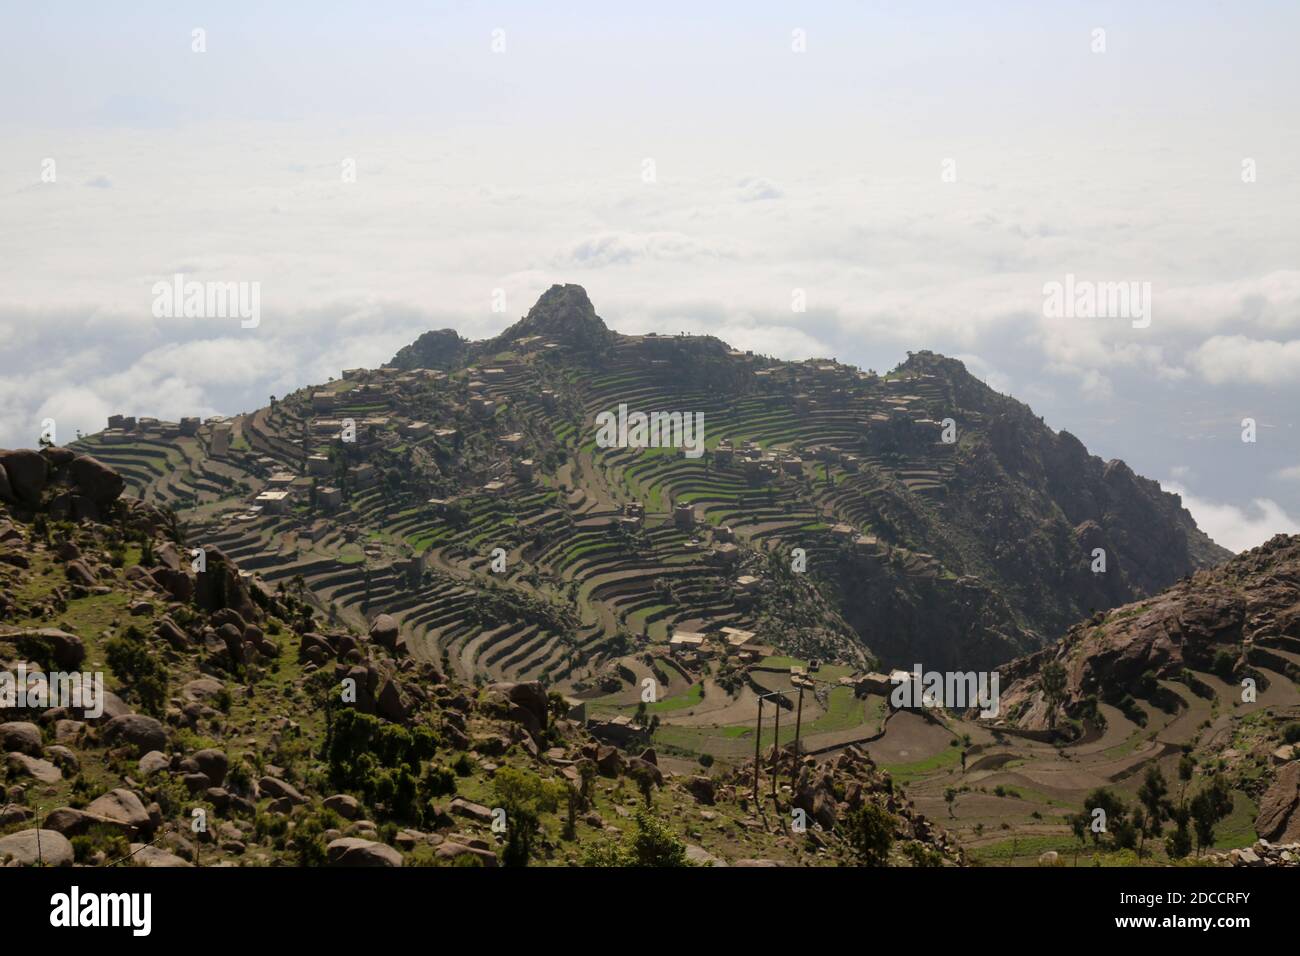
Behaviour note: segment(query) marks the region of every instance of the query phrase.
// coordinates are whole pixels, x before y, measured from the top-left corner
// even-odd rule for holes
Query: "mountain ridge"
[[[478,589],[492,579],[485,542],[495,534],[510,556],[504,584],[522,603],[567,602],[570,588],[601,567],[563,554],[563,534],[577,532],[607,553],[625,582],[602,584],[572,612],[580,646],[606,647],[579,669],[611,665],[639,643],[662,644],[666,625],[709,631],[720,614],[744,630],[769,611],[765,597],[804,553],[821,620],[783,636],[774,622],[765,637],[854,659],[862,654],[906,667],[919,657],[938,666],[989,666],[1038,648],[1094,609],[1114,606],[1228,555],[1199,531],[1179,500],[1118,462],[1102,463],[1068,433],[1054,433],[1028,407],[985,386],[956,361],[922,350],[883,376],[832,360],[780,361],[736,350],[712,336],[631,335],[609,331],[580,285],[555,285],[515,324],[489,340],[468,341],[452,330],[427,331],[380,370],[350,370],[344,379],[298,391],[255,413],[198,426],[194,440],[178,438],[186,460],[196,459],[195,478],[161,481],[113,445],[131,436],[102,433],[86,441],[150,494],[168,501],[180,484],[194,490],[194,509],[180,509],[220,540],[231,541],[240,522],[213,522],[214,511],[238,503],[219,488],[226,479],[250,492],[280,487],[297,488],[288,518],[273,517],[254,505],[252,523],[293,526],[325,518],[394,542],[359,553],[344,543],[311,549],[322,557],[390,567],[418,555],[425,566]],[[655,449],[594,447],[592,417],[623,403],[635,410],[702,414],[708,435],[703,461],[693,463]],[[706,576],[730,595],[728,612],[671,587],[669,570],[694,548]],[[497,495],[523,495],[529,502],[530,539],[511,527]],[[482,513],[491,532],[470,537],[453,525],[463,507]],[[327,513],[305,498],[316,485],[333,485]],[[307,577],[337,575],[324,560],[307,563]],[[373,614],[349,593],[343,609],[364,619]],[[341,441],[343,419],[358,423],[361,441]],[[1097,548],[1107,553],[1104,574],[1089,570]],[[759,579],[754,596],[734,583],[744,577]],[[641,624],[639,638],[621,621],[634,613]],[[373,486],[391,497],[370,503]]]

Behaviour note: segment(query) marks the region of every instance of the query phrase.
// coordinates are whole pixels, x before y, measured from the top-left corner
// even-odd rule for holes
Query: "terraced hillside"
[[[0,814],[0,867],[378,866],[704,866],[961,865],[966,857],[944,829],[923,817],[863,751],[850,747],[825,762],[774,751],[761,770],[772,790],[754,793],[752,767],[701,768],[642,748],[634,756],[591,737],[579,709],[538,682],[495,682],[479,688],[451,677],[430,661],[413,661],[391,616],[380,615],[366,633],[328,624],[299,588],[272,587],[215,548],[197,569],[178,545],[173,514],[122,494],[125,482],[103,463],[65,448],[0,451],[0,779],[6,799]],[[807,812],[808,827],[789,827],[795,807]]]
[[[1097,615],[1072,629],[1060,643],[1002,667],[1001,720],[970,720],[951,713],[898,712],[885,736],[866,749],[907,788],[920,809],[944,820],[976,859],[988,863],[1033,863],[1042,852],[1134,863],[1138,851],[1159,862],[1191,855],[1240,850],[1236,860],[1259,866],[1256,839],[1289,846],[1300,838],[1300,537],[1280,535],[1218,568],[1199,572],[1156,596]],[[1188,827],[1191,844],[1169,843],[1184,808],[1193,814]],[[1093,808],[1108,807],[1107,830],[1095,834],[1090,824]],[[1110,793],[1126,806],[1128,820],[1116,820],[1116,805],[1101,794]],[[1224,795],[1216,815],[1213,802],[1196,796],[1217,791]],[[1139,807],[1155,825],[1134,827]],[[1300,863],[1293,846],[1283,862]],[[1198,811],[1208,829],[1196,832]],[[1075,829],[1081,812],[1090,825]],[[1143,806],[1144,791],[1155,811]],[[1149,799],[1164,788],[1164,800]]]
[[[382,369],[344,371],[341,378],[287,395],[248,415],[174,424],[122,418],[77,445],[124,474],[132,495],[179,511],[190,547],[216,547],[265,580],[298,591],[333,623],[363,628],[382,613],[395,619],[412,654],[468,679],[541,680],[589,703],[592,715],[654,725],[658,741],[687,753],[733,756],[752,746],[758,696],[807,684],[806,717],[828,741],[869,737],[879,722],[838,680],[871,665],[983,668],[1035,650],[1076,620],[1157,590],[1228,555],[1197,529],[1178,499],[1118,462],[1102,463],[1069,434],[1052,432],[1028,408],[985,387],[955,361],[922,351],[885,375],[826,360],[790,363],[733,350],[715,338],[620,335],[608,330],[579,286],[554,286],[522,320],[493,340],[471,343],[448,331],[427,334]],[[701,447],[639,447],[599,441],[598,415],[626,412],[702,417]],[[789,672],[791,657],[841,668],[818,680]],[[765,684],[764,666],[786,686]]]

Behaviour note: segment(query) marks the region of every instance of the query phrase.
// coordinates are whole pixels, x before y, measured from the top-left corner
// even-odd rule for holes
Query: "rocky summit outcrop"
[[[495,341],[505,344],[527,336],[541,336],[551,338],[575,347],[598,352],[613,343],[614,335],[597,314],[584,288],[575,284],[556,284],[544,292],[525,317],[503,332]]]

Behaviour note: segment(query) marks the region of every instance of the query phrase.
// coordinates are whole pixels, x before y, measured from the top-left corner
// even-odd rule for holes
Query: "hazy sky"
[[[1195,517],[1220,543],[1239,549],[1300,526],[1300,69],[1295,52],[1300,6],[1294,3],[939,3],[711,4],[275,3],[171,3],[29,5],[5,11],[0,77],[0,445],[34,445],[42,418],[54,417],[62,440],[103,427],[110,412],[167,416],[240,412],[350,366],[380,364],[426,328],[451,326],[479,338],[512,323],[551,282],[581,282],[608,324],[623,331],[702,331],[780,357],[828,356],[883,370],[923,347],[953,355],[1106,458],[1119,457],[1184,496]],[[152,285],[180,271],[191,279],[260,282],[262,324],[242,330],[237,319],[154,319]],[[1151,282],[1152,321],[1045,317],[1043,285],[1070,274],[1085,282]],[[1240,441],[1244,417],[1257,420],[1257,442]],[[506,312],[491,311],[494,289],[505,290]],[[792,311],[794,289],[806,295],[807,311]]]

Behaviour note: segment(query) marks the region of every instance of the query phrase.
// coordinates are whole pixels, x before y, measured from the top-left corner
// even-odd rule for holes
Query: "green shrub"
[[[128,696],[133,696],[138,700],[141,710],[154,716],[161,716],[166,705],[168,693],[168,674],[160,656],[153,652],[146,637],[138,627],[131,625],[120,636],[109,639],[105,644],[107,663],[116,676],[126,685]]]
[[[383,803],[390,815],[422,822],[428,810],[427,801],[433,794],[422,791],[421,761],[435,754],[437,742],[430,728],[420,726],[410,730],[349,708],[343,708],[331,723],[326,746],[326,754],[331,783],[341,788],[361,793],[369,804]]]
[[[96,852],[104,852],[106,863],[111,863],[124,858],[131,853],[129,842],[117,828],[105,825],[95,824],[85,834],[73,837],[70,841],[73,849],[75,862],[86,864]]]
[[[842,835],[858,860],[863,864],[875,866],[884,865],[893,842],[896,830],[894,817],[884,809],[871,802],[866,802],[845,815],[839,827]]]
[[[635,815],[635,829],[624,835],[623,842],[603,841],[587,848],[582,859],[582,865],[593,867],[685,867],[693,865],[686,855],[686,846],[655,815],[640,808]]]

